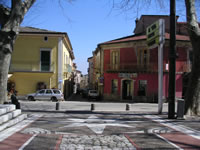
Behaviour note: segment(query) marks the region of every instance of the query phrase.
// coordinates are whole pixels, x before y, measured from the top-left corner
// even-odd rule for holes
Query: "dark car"
[[[81,92],[81,94],[83,98],[87,98],[88,96],[88,91],[90,90],[86,89],[82,89]]]

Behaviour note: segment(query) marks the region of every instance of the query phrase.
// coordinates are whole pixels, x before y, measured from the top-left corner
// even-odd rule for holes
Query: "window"
[[[46,90],[46,94],[52,94],[52,91],[50,90]]]
[[[50,71],[50,50],[41,50],[41,71]]]
[[[139,49],[138,52],[138,64],[145,67],[148,65],[148,59],[149,59],[148,55],[149,55],[147,50],[145,49]]]
[[[118,69],[119,63],[119,51],[117,50],[115,50],[111,52],[111,59],[112,65],[112,69]]]
[[[111,93],[113,94],[117,94],[118,90],[118,81],[119,80],[115,79],[113,81],[112,79],[111,86]]]
[[[146,66],[147,66],[147,50],[144,50],[143,59],[143,65]]]
[[[44,94],[45,92],[45,90],[41,90],[40,89],[39,94]]]
[[[66,64],[69,64],[69,58],[66,54]]]
[[[66,65],[66,55],[64,51],[64,65]]]
[[[46,35],[44,38],[45,43],[46,42],[48,41],[48,37]]]
[[[54,90],[52,91],[56,94],[60,94],[60,91],[58,90]]]
[[[139,85],[138,96],[146,96],[147,84],[147,80],[139,80]]]

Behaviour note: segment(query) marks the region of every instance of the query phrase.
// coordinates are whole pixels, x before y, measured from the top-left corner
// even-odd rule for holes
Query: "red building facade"
[[[137,29],[141,30],[141,34],[136,34],[131,36],[125,37],[107,42],[99,44],[96,50],[96,54],[99,52],[101,55],[99,70],[100,73],[99,76],[104,79],[103,84],[99,84],[99,90],[102,95],[104,99],[117,100],[121,100],[146,101],[150,102],[157,101],[158,93],[158,64],[158,55],[158,48],[150,49],[148,48],[146,42],[146,35],[144,35],[141,28],[136,25],[135,32],[138,32]],[[191,49],[189,38],[185,31],[181,31],[185,34],[177,34],[176,38],[177,42],[176,51],[177,51],[176,68],[176,97],[182,97],[182,82],[183,74],[190,71],[190,62],[189,58]],[[169,35],[167,32],[165,35],[165,43],[163,51],[163,97],[168,98],[169,69],[168,71],[169,61],[168,55],[169,47]],[[142,16],[138,22],[147,20],[148,24],[153,23],[156,19],[160,18],[164,18],[168,22],[169,16]],[[148,17],[151,18],[149,23]],[[181,23],[181,27],[182,27],[184,23]],[[139,25],[141,23],[136,23]],[[165,29],[168,31],[168,28]]]

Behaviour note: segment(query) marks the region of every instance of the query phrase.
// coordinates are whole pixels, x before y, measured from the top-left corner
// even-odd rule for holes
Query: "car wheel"
[[[34,97],[33,96],[29,96],[28,99],[30,101],[34,101]]]
[[[54,101],[57,102],[58,101],[56,97],[52,97],[51,99],[54,103]]]

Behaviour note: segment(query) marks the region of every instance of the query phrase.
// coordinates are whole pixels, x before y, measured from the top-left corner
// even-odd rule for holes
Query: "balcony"
[[[156,63],[146,64],[148,65],[133,63],[124,63],[122,64],[115,65],[111,64],[106,64],[105,69],[106,72],[128,72],[132,73],[137,72],[158,72],[158,64]],[[176,72],[189,72],[190,70],[190,65],[186,63],[177,63]],[[169,72],[169,70],[166,66],[166,64],[163,64],[163,71],[165,72]]]
[[[73,72],[72,71],[72,66],[68,64],[65,64],[64,67],[64,72],[69,73]]]
[[[20,62],[16,63],[12,63],[10,66],[9,72],[54,72],[55,68],[54,70],[54,63],[53,63],[49,66],[50,65],[46,66],[48,65],[43,65],[42,70],[41,69],[40,63],[36,62],[35,63],[23,62]]]
[[[105,69],[106,69],[107,72],[157,72],[158,69],[157,64],[150,64],[146,65],[134,63],[125,63],[123,64],[115,65],[111,64],[107,64]]]

